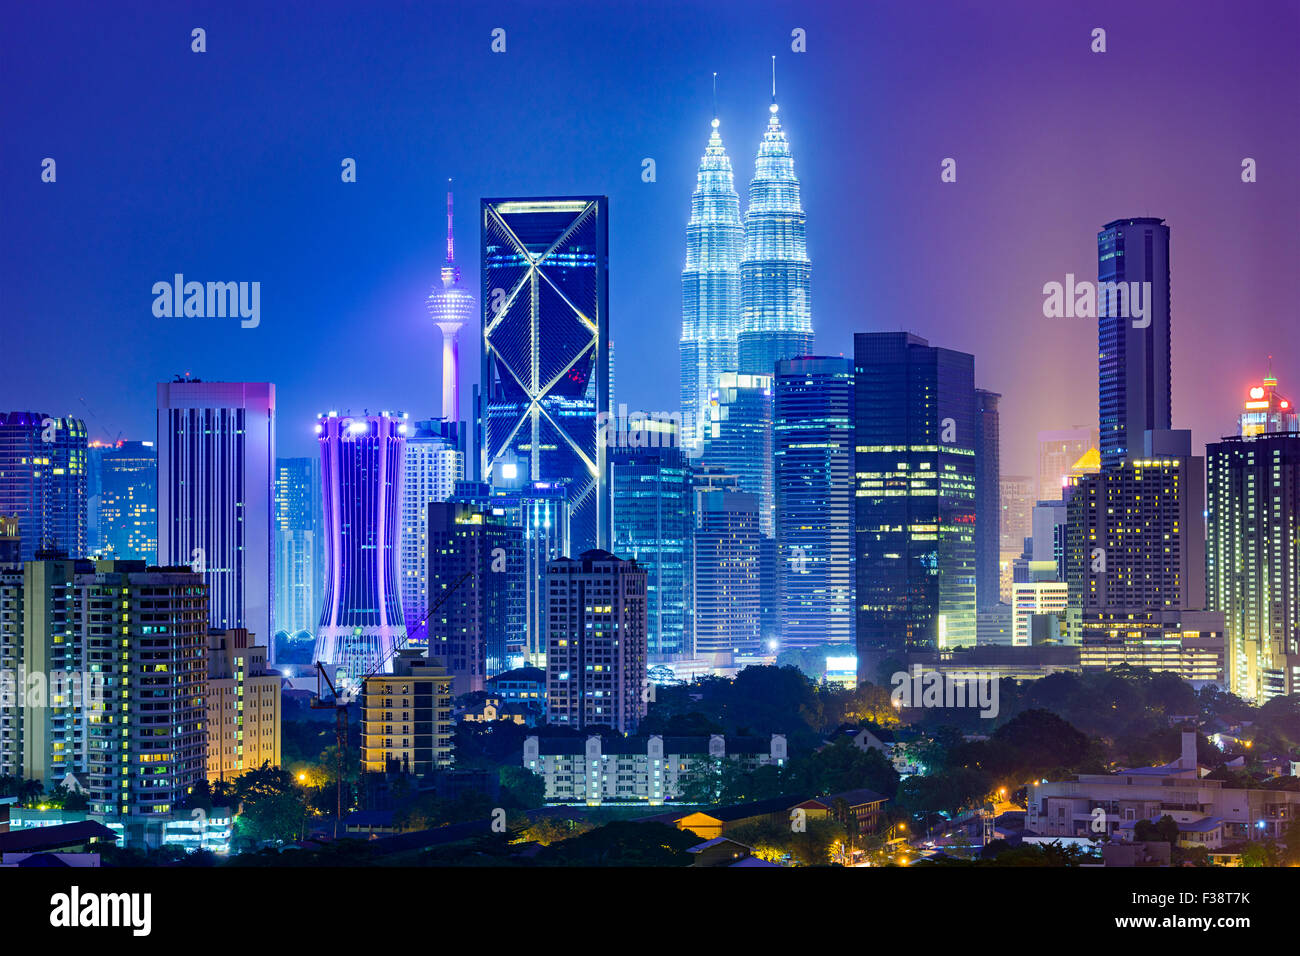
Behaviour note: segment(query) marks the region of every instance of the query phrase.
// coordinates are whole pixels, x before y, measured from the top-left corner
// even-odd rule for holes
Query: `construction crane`
[[[342,801],[344,754],[347,744],[348,718],[348,707],[353,701],[355,687],[363,687],[366,680],[379,674],[393,657],[407,645],[397,645],[342,694],[335,685],[322,662],[315,662],[317,674],[317,693],[310,701],[310,709],[335,711],[336,749],[336,815],[334,836],[337,840],[342,813]],[[427,633],[428,620],[466,580],[473,576],[473,570],[464,574],[439,595],[427,610],[425,619],[421,624]],[[330,694],[328,698],[323,694],[322,682],[329,690]]]

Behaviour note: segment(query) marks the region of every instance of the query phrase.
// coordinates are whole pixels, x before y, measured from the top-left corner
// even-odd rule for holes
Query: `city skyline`
[[[28,105],[16,107],[15,136],[33,150],[27,171],[12,154],[1,162],[15,183],[14,220],[30,224],[31,243],[6,249],[16,266],[9,288],[12,309],[93,337],[114,328],[93,361],[70,355],[38,376],[23,369],[0,387],[0,406],[84,417],[92,439],[148,438],[152,385],[186,369],[207,380],[274,381],[280,387],[281,451],[309,455],[312,424],[347,356],[308,331],[318,323],[345,336],[365,327],[412,344],[393,360],[393,374],[356,377],[351,407],[409,407],[417,418],[438,414],[440,340],[423,306],[444,257],[445,179],[453,177],[465,203],[486,195],[609,194],[611,213],[611,333],[622,354],[652,357],[621,368],[619,400],[636,409],[677,408],[675,335],[680,306],[681,243],[715,69],[719,74],[718,112],[741,171],[762,134],[774,53],[785,125],[796,147],[817,281],[817,355],[849,355],[853,332],[904,329],[978,355],[981,386],[1002,392],[1003,469],[1032,475],[1035,432],[1094,420],[1096,395],[1088,362],[1068,360],[1027,368],[1015,358],[1023,341],[1062,357],[1085,354],[1096,334],[1091,322],[1042,317],[1042,285],[1091,274],[1090,236],[1116,217],[1158,215],[1174,230],[1171,263],[1179,295],[1173,324],[1174,414],[1200,445],[1232,433],[1235,397],[1273,356],[1282,376],[1298,344],[1294,312],[1300,235],[1281,210],[1295,206],[1300,133],[1266,118],[1286,114],[1285,58],[1260,55],[1281,41],[1263,27],[1209,15],[1194,20],[1166,4],[1141,11],[1105,6],[1087,15],[1112,25],[1105,63],[1082,42],[1066,76],[1053,61],[1073,19],[1084,36],[1093,20],[1038,12],[1027,4],[1009,9],[1000,28],[954,10],[927,44],[952,51],[949,65],[923,55],[900,65],[888,49],[860,84],[847,82],[859,63],[849,49],[872,40],[864,21],[835,9],[786,15],[809,35],[808,53],[796,53],[768,17],[740,20],[700,8],[656,95],[643,98],[648,123],[617,121],[615,108],[644,77],[631,34],[674,30],[685,16],[619,18],[587,6],[573,37],[558,36],[545,22],[521,19],[503,55],[490,53],[490,26],[454,25],[447,69],[526,71],[539,45],[574,53],[547,85],[620,63],[619,82],[597,92],[582,121],[583,151],[540,169],[511,156],[481,173],[465,130],[485,94],[457,80],[463,121],[434,136],[431,124],[325,127],[323,117],[285,120],[274,100],[258,108],[257,119],[288,124],[302,144],[239,150],[257,141],[234,116],[247,104],[234,88],[210,89],[211,121],[232,130],[228,174],[182,145],[151,161],[121,145],[106,149],[95,121],[83,143],[71,143]],[[156,319],[149,310],[151,284],[179,272],[205,280],[262,282],[262,317],[257,329],[218,319]],[[1107,120],[1073,107],[1141,83],[1164,98],[1149,111],[1161,134],[1141,139],[1122,131],[1123,160],[1083,149]],[[240,176],[249,194],[220,211],[205,201],[180,204],[175,175],[196,183]],[[1171,100],[1157,79],[1220,40],[1223,56],[1197,68],[1193,91]],[[196,92],[187,45],[157,65],[177,89],[145,96],[153,106]],[[75,235],[54,231],[67,204],[120,222],[113,252],[93,223]],[[106,49],[94,44],[50,78],[49,102],[60,102],[72,77],[101,63]],[[259,58],[267,50],[228,42],[236,24],[214,15],[210,57]],[[150,22],[127,36],[106,25],[104,42],[128,50],[164,43],[167,24]],[[926,82],[898,84],[897,101],[876,102],[872,80],[890,65]],[[1042,38],[1016,51],[1041,81],[1027,86],[998,61],[1002,44]],[[887,8],[879,25],[905,40],[923,35],[916,14]],[[994,94],[1008,112],[1042,116],[1034,130],[1003,125],[980,104]],[[364,26],[402,49],[403,13],[381,12]],[[510,128],[546,140],[547,120],[507,103]],[[462,409],[468,408],[478,349],[469,335],[461,347]],[[1188,138],[1231,140],[1240,156],[1167,147]],[[37,329],[11,333],[18,355],[35,358],[47,347]],[[339,27],[326,10],[304,26],[324,43]],[[314,68],[291,50],[276,50],[290,76]],[[39,159],[51,155],[61,163],[55,184],[39,182]],[[907,110],[942,90],[934,115],[909,120]],[[162,232],[145,229],[142,208],[155,209],[174,224]],[[723,50],[706,41],[725,22],[738,33]],[[409,114],[417,91],[402,89],[388,110]],[[1243,155],[1259,162],[1259,182],[1241,182]],[[144,116],[126,114],[122,142],[133,142]],[[940,160],[957,159],[957,182],[940,182]],[[864,222],[889,222],[889,240],[862,233]],[[356,159],[357,183],[341,183],[338,164]],[[59,263],[72,257],[87,264],[66,283]],[[1014,227],[987,234],[985,221],[1011,215]],[[573,49],[589,33],[601,36],[597,53]],[[1226,229],[1245,238],[1213,247],[1209,237]],[[115,79],[132,91],[144,78],[128,71]],[[1227,104],[1248,96],[1258,107],[1244,114]],[[644,158],[655,160],[655,182],[642,182]],[[475,263],[464,262],[464,285],[473,289]],[[974,83],[946,85],[960,71]]]

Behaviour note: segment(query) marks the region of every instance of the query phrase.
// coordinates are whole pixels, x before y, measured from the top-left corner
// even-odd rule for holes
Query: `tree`
[[[641,823],[618,820],[569,839],[543,848],[536,858],[539,864],[558,866],[690,866],[694,859],[687,849],[703,841],[695,834],[655,822]]]
[[[525,840],[546,846],[564,841],[591,831],[595,826],[587,821],[569,819],[552,816],[539,816],[535,819],[526,818],[519,834]]]
[[[512,765],[507,765],[500,768],[498,775],[503,806],[514,809],[529,809],[543,806],[545,802],[545,781],[542,776],[526,768]]]
[[[1289,866],[1300,865],[1300,819],[1291,819],[1284,830],[1283,839],[1285,846],[1281,853],[1281,862]]]
[[[1172,846],[1177,846],[1179,835],[1178,823],[1167,813],[1156,822],[1145,820],[1137,821],[1134,828],[1134,840],[1142,842],[1161,842],[1168,843]]]
[[[1270,867],[1278,865],[1279,857],[1278,848],[1272,840],[1248,843],[1241,853],[1241,866],[1246,867]]]
[[[240,806],[235,825],[241,837],[254,843],[290,842],[299,838],[306,812],[304,795],[287,770],[264,763],[260,768],[246,772],[235,781],[235,796]]]

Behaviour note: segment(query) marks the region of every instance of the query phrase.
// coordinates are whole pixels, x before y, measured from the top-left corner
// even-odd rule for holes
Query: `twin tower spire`
[[[709,416],[710,396],[724,373],[772,375],[776,362],[811,352],[810,265],[806,249],[806,223],[792,157],[779,117],[773,56],[772,104],[757,154],[746,212],[742,218],[730,160],[723,146],[716,103],[716,73],[714,77],[714,113],[710,137],[699,167],[687,232],[687,255],[683,274],[683,318],[681,342],[681,398],[685,444],[698,449],[704,441]]]

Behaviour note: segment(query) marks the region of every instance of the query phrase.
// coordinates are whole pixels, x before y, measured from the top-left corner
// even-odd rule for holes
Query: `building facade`
[[[1098,234],[1098,270],[1097,311],[1098,319],[1100,448],[1102,465],[1113,465],[1141,454],[1144,431],[1172,429],[1170,330],[1171,326],[1170,231],[1161,218],[1131,218],[1108,222]]]
[[[930,346],[926,340],[907,333],[855,334],[856,558],[857,640],[860,674],[870,680],[872,660],[881,661],[902,652],[976,643],[975,525],[977,520],[976,473],[977,412],[973,355]]]
[[[719,121],[715,115],[705,154],[700,161],[687,230],[687,255],[682,275],[683,313],[680,345],[682,428],[683,445],[698,450],[703,444],[708,426],[710,399],[723,373],[737,371],[737,341],[741,320],[741,293],[740,264],[745,251],[745,236],[731,164],[719,135]]]
[[[598,440],[598,412],[608,411],[608,201],[606,197],[556,197],[539,199],[484,199],[481,204],[483,345],[478,421],[480,467],[476,476],[498,488],[516,487],[515,482],[562,481],[569,483],[574,550],[608,546],[610,510],[604,444]]]
[[[56,551],[68,557],[85,557],[88,553],[87,505],[88,489],[88,459],[86,426],[83,421],[70,417],[54,417],[41,413],[16,411],[0,414],[0,515],[16,517],[18,521],[21,560],[32,560],[38,551]]]
[[[737,489],[733,484],[699,487],[695,491],[694,584],[695,657],[707,660],[715,667],[728,667],[736,657],[758,654],[761,644],[760,543],[757,503],[753,495]]]
[[[633,561],[620,559],[605,551],[592,550],[575,559],[558,559],[548,565],[547,711],[550,723],[572,728],[609,727],[624,734],[633,732],[648,710],[646,572]]]
[[[1224,614],[1227,642],[1227,679],[1230,690],[1243,698],[1261,703],[1272,697],[1300,692],[1300,432],[1266,432],[1247,436],[1230,437],[1208,445],[1208,606]]]
[[[314,659],[356,680],[378,669],[388,674],[395,650],[404,644],[407,636],[397,565],[399,547],[399,522],[406,423],[403,417],[384,412],[374,415],[353,416],[323,415],[317,425],[321,456],[326,574]]]
[[[812,357],[778,361],[775,368],[774,403],[774,469],[777,605],[781,646],[802,648],[853,643],[854,628],[853,467],[853,363],[840,357]]]
[[[275,618],[278,631],[299,641],[314,636],[320,616],[323,587],[325,581],[322,484],[319,457],[277,459],[275,494]]]
[[[207,750],[206,774],[209,781],[230,780],[266,764],[278,768],[281,760],[281,716],[280,675],[267,669],[267,647],[252,644],[253,636],[243,629],[208,632],[208,667],[205,691]]]
[[[367,677],[362,686],[361,765],[366,773],[396,773],[423,776],[452,766],[454,726],[451,714],[452,679],[438,662],[421,656],[417,650],[398,652],[392,673]]]
[[[188,566],[203,574],[208,590],[209,625],[215,629],[245,628],[254,634],[274,635],[274,578],[275,386],[267,383],[235,383],[182,380],[157,385],[157,415],[159,564],[167,567]]]
[[[745,216],[745,250],[740,267],[742,310],[742,326],[737,342],[738,370],[741,374],[773,376],[776,361],[808,355],[812,353],[813,337],[810,294],[811,265],[806,246],[806,216],[801,204],[799,181],[795,175],[793,157],[781,122],[773,84],[773,99],[769,109],[769,119],[757,155]]]
[[[785,735],[775,734],[769,739],[750,737],[681,737],[663,736],[603,738],[599,736],[550,738],[531,735],[524,740],[522,767],[540,775],[545,782],[546,801],[561,804],[645,803],[653,806],[678,801],[689,788],[699,792],[718,776],[724,763],[747,771],[766,766],[783,767],[789,759]]]
[[[693,655],[693,540],[694,522],[689,461],[680,447],[665,446],[642,448],[614,448],[610,454],[610,479],[613,502],[613,553],[634,560],[647,573],[647,636],[649,661],[653,664]]]
[[[91,498],[90,521],[93,530],[90,552],[106,558],[157,562],[157,459],[152,441],[118,441],[112,444],[92,442],[89,447]]]
[[[426,616],[429,603],[427,582],[428,560],[426,519],[428,503],[446,501],[454,494],[457,482],[464,480],[464,453],[457,443],[458,429],[443,420],[415,421],[405,440],[401,514],[400,568],[402,601],[408,636],[414,636],[418,626]]]

